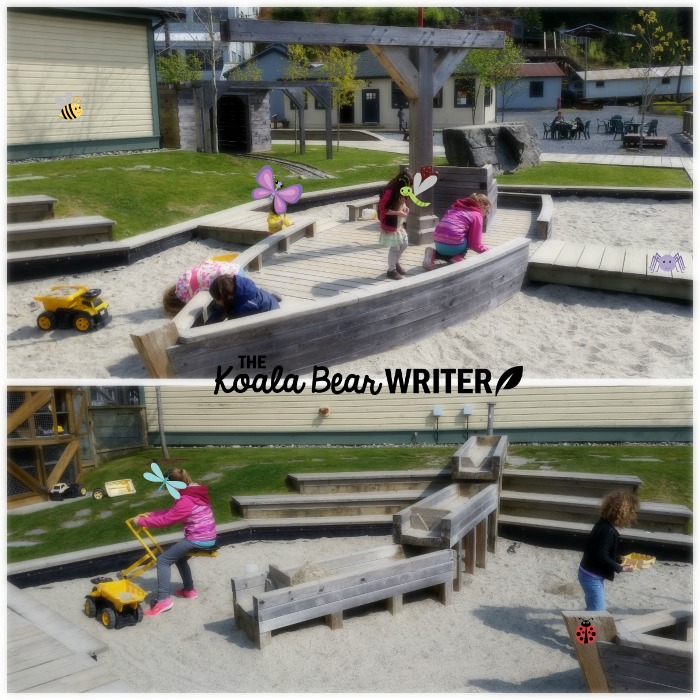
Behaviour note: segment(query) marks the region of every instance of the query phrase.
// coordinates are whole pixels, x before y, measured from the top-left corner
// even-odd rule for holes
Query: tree
[[[631,26],[636,38],[632,48],[633,55],[637,60],[641,73],[642,96],[641,103],[641,124],[638,133],[643,134],[646,112],[650,109],[657,86],[663,78],[668,76],[674,67],[683,66],[690,51],[690,42],[686,39],[674,39],[673,32],[665,30],[658,20],[656,12],[652,10],[639,10],[638,15],[639,21]],[[639,141],[640,152],[643,147],[642,137]]]
[[[263,79],[263,72],[256,60],[246,63],[242,68],[240,65],[229,69],[224,75],[224,79],[232,81],[259,81]]]
[[[455,77],[469,75],[476,78],[474,105],[472,109],[475,118],[477,101],[484,89],[492,87],[501,92],[502,102],[502,121],[504,121],[506,104],[509,100],[518,93],[520,88],[518,84],[520,68],[525,61],[523,54],[510,37],[506,35],[503,49],[497,50],[475,49],[470,51],[455,72]]]
[[[355,78],[357,67],[358,55],[350,51],[345,51],[336,46],[328,47],[306,47],[296,44],[287,46],[287,50],[289,62],[285,76],[291,80],[301,80],[313,78],[329,80],[337,84],[331,88],[331,104],[336,109],[337,125],[337,149],[340,145],[340,108],[353,104],[356,92],[365,86],[365,82]],[[312,66],[312,62],[324,64],[317,68]]]
[[[201,62],[195,55],[185,56],[182,52],[174,51],[169,55],[158,57],[156,64],[162,82],[176,85],[201,79]]]
[[[218,153],[218,95],[216,73],[216,65],[223,56],[222,42],[220,40],[220,20],[225,17],[221,14],[226,12],[226,8],[198,7],[192,7],[192,19],[197,29],[195,29],[183,19],[181,14],[175,13],[170,13],[167,21],[177,22],[183,32],[187,33],[192,41],[198,48],[199,56],[204,63],[211,71],[212,108],[211,113],[211,141],[213,153]]]

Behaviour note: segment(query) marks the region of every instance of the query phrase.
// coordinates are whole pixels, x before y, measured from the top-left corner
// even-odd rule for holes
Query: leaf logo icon
[[[523,366],[515,366],[506,370],[500,377],[497,384],[495,393],[496,397],[501,389],[512,389],[518,386],[523,376]]]

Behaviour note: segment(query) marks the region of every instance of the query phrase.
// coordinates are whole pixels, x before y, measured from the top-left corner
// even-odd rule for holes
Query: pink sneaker
[[[144,610],[144,616],[156,616],[162,613],[171,609],[174,606],[169,598],[163,601],[158,601],[153,607],[148,610]]]
[[[194,599],[198,598],[198,593],[194,589],[189,591],[185,589],[179,589],[176,593],[177,596],[183,598]]]
[[[456,263],[464,261],[465,259],[464,257],[460,255],[455,255],[457,256],[453,256],[450,261],[452,263]]]
[[[423,265],[424,269],[429,271],[434,268],[435,256],[435,250],[431,247],[427,247],[424,254]]]

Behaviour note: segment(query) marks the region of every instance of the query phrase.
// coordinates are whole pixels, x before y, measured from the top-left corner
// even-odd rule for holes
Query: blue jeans
[[[194,586],[190,568],[188,562],[187,553],[193,549],[197,549],[208,550],[212,547],[203,547],[185,539],[178,542],[167,549],[157,557],[157,601],[163,601],[169,598],[169,591],[171,575],[171,566],[175,564],[182,578],[183,586],[185,590],[193,590]]]
[[[603,611],[606,609],[605,602],[604,578],[593,576],[579,567],[578,574],[578,579],[584,593],[586,606],[586,611]]]

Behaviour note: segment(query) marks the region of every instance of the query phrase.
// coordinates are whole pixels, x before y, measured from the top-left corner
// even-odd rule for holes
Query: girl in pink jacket
[[[169,592],[172,564],[176,565],[183,581],[183,588],[177,591],[177,596],[192,599],[197,598],[198,594],[194,587],[187,554],[192,549],[210,549],[215,546],[217,534],[215,522],[211,508],[208,487],[194,483],[186,470],[175,468],[166,475],[169,480],[182,481],[188,486],[180,492],[180,497],[170,509],[150,513],[134,517],[134,525],[141,527],[165,527],[184,520],[184,539],[164,551],[157,559],[157,601],[151,609],[144,611],[144,616],[155,616],[172,608]]]
[[[480,254],[489,250],[482,242],[484,217],[491,208],[491,202],[484,194],[474,193],[468,197],[457,200],[443,217],[435,229],[433,236],[435,243],[435,248],[426,248],[424,260],[424,268],[432,269],[436,257],[453,262],[459,262],[463,260],[467,250],[471,249]]]

